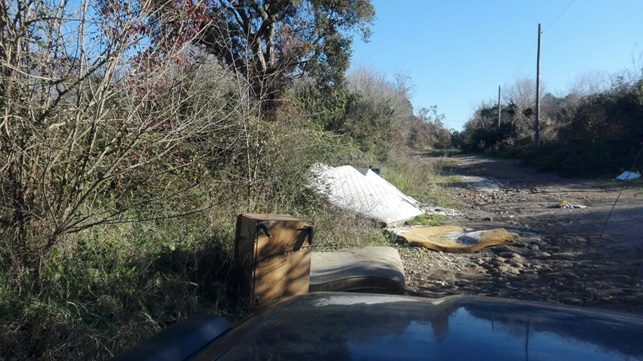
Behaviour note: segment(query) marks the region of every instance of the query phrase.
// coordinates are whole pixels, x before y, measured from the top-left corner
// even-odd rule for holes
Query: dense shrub
[[[580,98],[571,94],[563,98],[557,98],[549,94],[544,97],[546,106],[541,124],[541,146],[533,145],[533,138],[530,128],[520,128],[525,119],[533,119],[531,114],[517,112],[513,104],[503,108],[503,123],[498,127],[489,121],[498,115],[491,106],[483,106],[476,113],[473,119],[469,121],[459,138],[463,149],[521,158],[527,163],[548,171],[556,171],[566,176],[595,176],[630,168],[640,150],[643,139],[643,79],[628,81],[618,77],[612,87],[599,93],[591,94]],[[634,167],[641,167],[639,162]]]

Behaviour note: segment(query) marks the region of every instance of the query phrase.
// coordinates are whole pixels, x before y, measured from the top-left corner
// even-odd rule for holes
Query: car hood
[[[639,316],[586,309],[480,297],[451,297],[440,299],[385,295],[340,293],[314,293],[283,302],[246,322],[202,351],[194,360],[433,360],[521,360],[635,360],[643,358],[643,319]]]

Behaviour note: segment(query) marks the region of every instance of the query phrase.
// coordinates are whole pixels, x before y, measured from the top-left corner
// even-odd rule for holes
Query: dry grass
[[[459,181],[459,176],[452,174],[451,169],[454,165],[451,160],[445,159],[433,160],[416,156],[409,156],[403,153],[396,153],[391,156],[389,161],[383,168],[382,176],[405,193],[415,198],[425,204],[429,204],[444,207],[453,207],[457,205],[452,202],[454,198],[450,194],[450,190],[446,185]]]

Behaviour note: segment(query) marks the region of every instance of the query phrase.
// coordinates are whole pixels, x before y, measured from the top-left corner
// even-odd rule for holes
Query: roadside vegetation
[[[533,138],[535,118],[535,83],[528,79],[519,80],[505,91],[501,109],[501,121],[498,125],[498,108],[496,104],[484,103],[476,111],[473,117],[466,123],[464,131],[457,135],[457,142],[463,150],[486,153],[523,159],[526,163],[547,171],[555,171],[570,177],[613,175],[622,170],[641,169],[641,159],[634,165],[643,143],[643,72],[618,74],[605,81],[595,78],[580,82],[567,94],[560,97],[547,92],[541,99],[541,119],[540,124],[541,144],[537,147]]]
[[[314,222],[319,248],[339,248],[388,242],[381,231],[366,221],[333,208],[313,196],[307,186],[310,165],[321,162],[331,165],[377,166],[383,168],[385,177],[426,201],[435,201],[426,178],[431,169],[421,167],[409,155],[412,151],[450,146],[450,135],[435,108],[414,113],[409,100],[409,80],[401,76],[392,82],[365,68],[347,74],[352,36],[368,37],[374,9],[368,0],[279,2],[269,8],[263,1],[229,2],[90,1],[65,2],[0,0],[0,354],[4,360],[73,360],[106,359],[175,322],[199,313],[218,313],[235,320],[244,313],[232,297],[236,287],[230,276],[235,217],[242,212],[288,213]]]

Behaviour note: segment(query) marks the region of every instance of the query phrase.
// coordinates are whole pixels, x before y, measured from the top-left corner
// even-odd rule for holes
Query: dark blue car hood
[[[284,302],[248,321],[202,351],[195,359],[200,360],[581,360],[643,360],[643,318],[631,315],[515,301],[473,297],[453,297],[435,300],[418,297],[340,293],[315,293]]]

